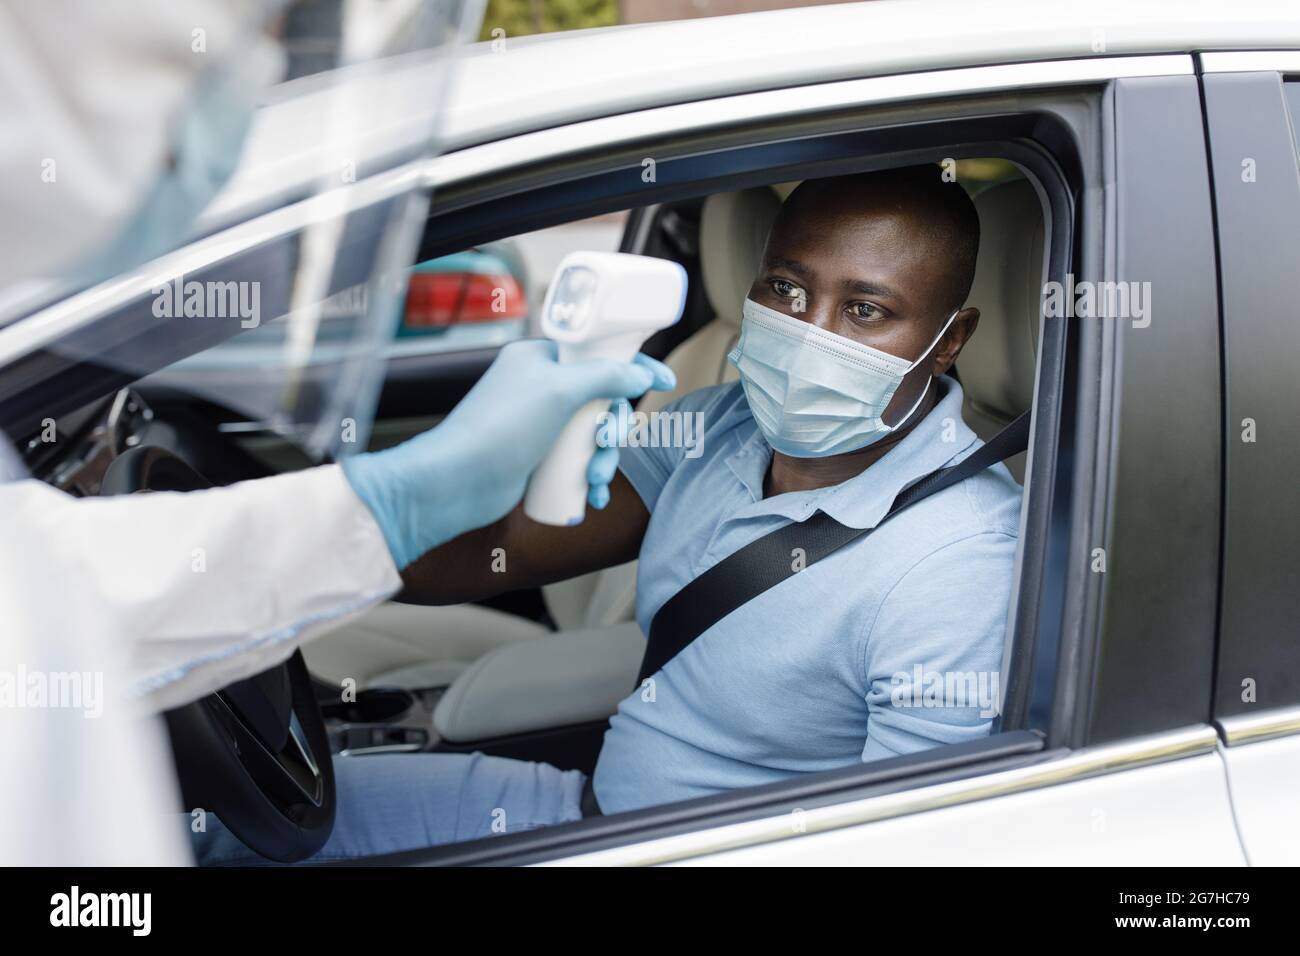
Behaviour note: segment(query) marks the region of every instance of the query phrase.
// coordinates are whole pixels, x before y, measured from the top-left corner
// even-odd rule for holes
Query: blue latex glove
[[[666,390],[675,387],[675,376],[666,366],[641,354],[631,363],[597,360],[566,364],[556,362],[556,344],[548,340],[525,340],[507,345],[476,385],[439,426],[391,449],[346,458],[341,465],[352,487],[377,520],[399,570],[429,550],[465,532],[494,522],[514,508],[522,498],[530,475],[545,457],[562,429],[583,404],[602,397],[614,400],[636,398],[651,388]],[[604,508],[617,463],[617,447],[598,448],[588,469],[590,503]]]

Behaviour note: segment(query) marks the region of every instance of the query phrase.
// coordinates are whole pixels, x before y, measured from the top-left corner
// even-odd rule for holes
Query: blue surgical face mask
[[[736,366],[753,416],[770,445],[777,451],[793,457],[824,457],[862,449],[905,424],[920,406],[928,391],[930,381],[910,410],[894,425],[886,425],[881,417],[905,376],[927,358],[957,316],[955,310],[930,345],[915,361],[907,361],[745,299],[741,337],[728,359]]]

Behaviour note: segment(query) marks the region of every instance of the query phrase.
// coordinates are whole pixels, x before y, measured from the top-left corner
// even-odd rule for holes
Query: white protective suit
[[[297,645],[393,594],[401,584],[382,532],[336,465],[206,491],[78,500],[30,479],[0,485],[5,534],[0,549],[0,601],[6,629],[0,643],[0,678],[21,696],[6,700],[0,685],[0,757],[6,782],[0,790],[0,864],[183,864],[192,859],[182,824],[165,826],[180,805],[161,722],[143,715],[190,701],[286,659]],[[62,686],[65,706],[40,705],[41,684]],[[47,685],[43,693],[54,698],[60,690]]]
[[[160,720],[143,716],[192,700],[286,659],[298,644],[392,594],[401,584],[380,529],[336,465],[202,492],[84,500],[27,479],[0,484],[0,620],[0,864],[169,864],[192,859],[182,825],[166,827],[180,803]],[[255,0],[132,0],[128,5],[89,0],[4,0],[0,10],[0,301],[34,285],[73,276],[79,264],[96,258],[133,218],[169,160],[170,138],[200,75],[215,63],[265,40],[252,25],[268,8]],[[14,454],[6,447],[0,455],[13,477]]]

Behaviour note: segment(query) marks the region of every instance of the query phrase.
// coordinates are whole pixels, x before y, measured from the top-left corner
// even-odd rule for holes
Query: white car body
[[[1292,2],[1190,2],[881,2],[626,27],[476,45],[460,61],[442,133],[443,156],[405,159],[423,122],[419,66],[412,68],[409,127],[356,131],[377,170],[348,190],[348,201],[358,206],[416,185],[443,189],[486,180],[545,161],[594,155],[688,129],[712,133],[764,119],[959,97],[973,92],[1047,90],[1135,77],[1192,77],[1202,73],[1300,72],[1300,8]],[[986,864],[1227,864],[1300,862],[1300,824],[1294,797],[1300,790],[1300,708],[1288,705],[1250,717],[1197,723],[1101,744],[1048,752],[1034,762],[716,826],[705,822],[676,833],[550,853],[548,864]],[[308,219],[319,196],[297,203],[336,159],[298,135],[313,113],[310,97],[284,94],[263,112],[239,173],[201,223],[205,237],[137,276],[70,298],[31,320],[0,330],[0,357],[10,359],[52,340],[154,284],[156,277],[255,243]]]

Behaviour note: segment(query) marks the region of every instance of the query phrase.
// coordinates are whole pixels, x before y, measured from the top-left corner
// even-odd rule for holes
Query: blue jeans
[[[332,834],[321,850],[304,862],[321,863],[434,846],[503,833],[512,833],[581,819],[580,800],[585,777],[580,771],[562,771],[550,765],[475,754],[385,754],[334,758],[337,794],[336,817]],[[191,834],[195,856],[199,865],[265,865],[271,863],[243,845],[212,813],[207,816],[207,832]]]

